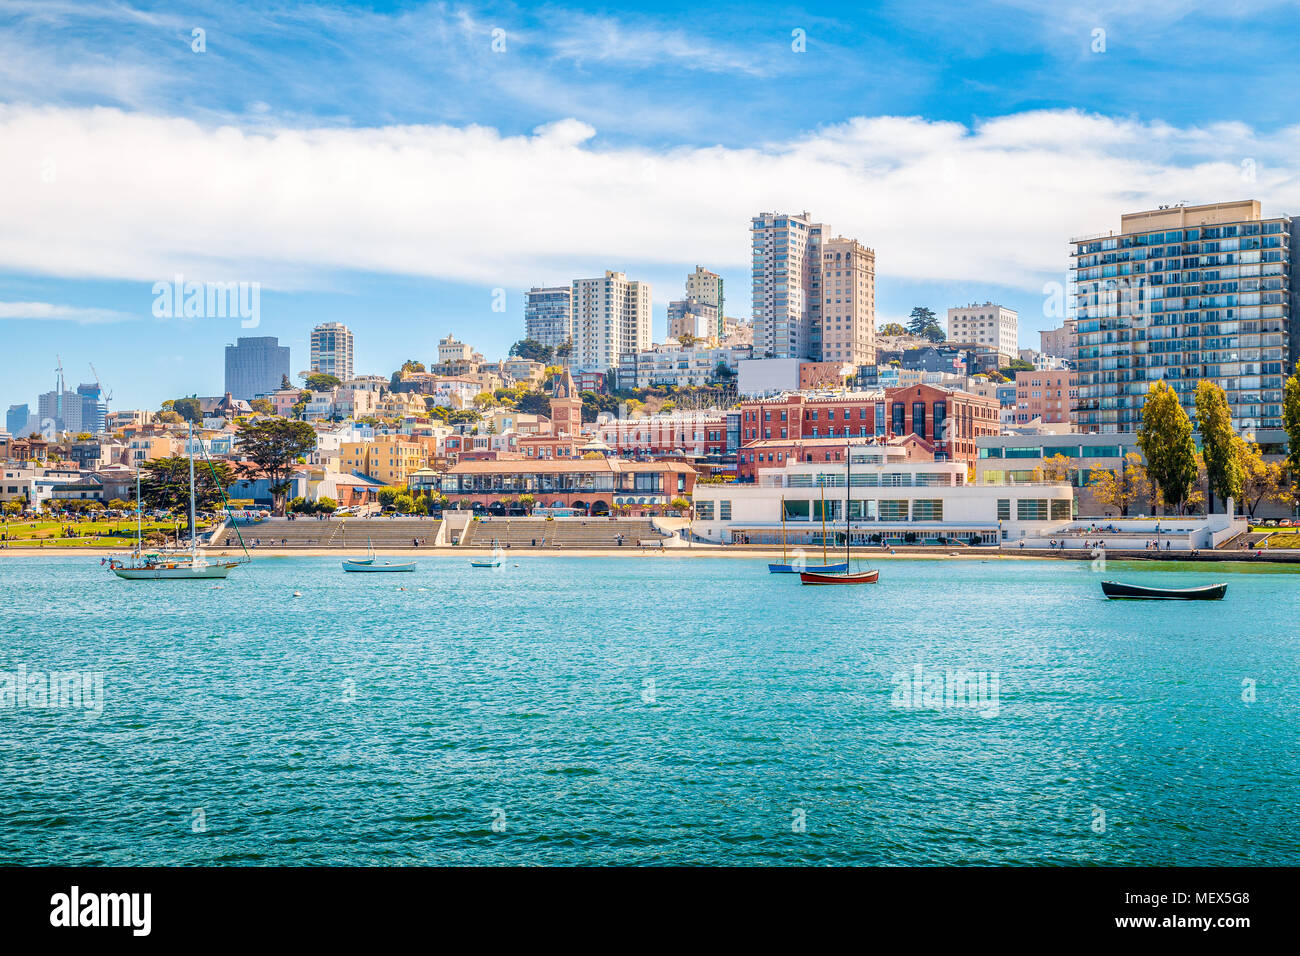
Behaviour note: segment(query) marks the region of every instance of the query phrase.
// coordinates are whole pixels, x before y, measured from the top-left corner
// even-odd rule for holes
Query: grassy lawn
[[[1295,549],[1300,548],[1300,533],[1288,529],[1282,532],[1275,532],[1263,541],[1263,546],[1269,548]]]
[[[18,522],[10,521],[0,525],[0,532],[6,539],[4,543],[16,546],[37,546],[64,548],[113,548],[134,545],[136,523],[128,519],[115,520],[88,520],[77,522],[63,522],[52,520]],[[145,537],[155,531],[170,535],[175,529],[175,523],[166,521],[150,521],[143,524]],[[62,532],[70,526],[78,537],[65,537]],[[198,528],[207,527],[201,521]]]

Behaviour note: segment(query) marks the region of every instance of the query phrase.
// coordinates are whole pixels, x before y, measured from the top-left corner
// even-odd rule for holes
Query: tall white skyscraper
[[[764,212],[752,219],[752,283],[755,357],[819,359],[821,349],[820,334],[821,304],[821,243],[831,230],[828,225],[813,222],[810,212],[797,215]]]
[[[334,375],[342,381],[349,381],[353,376],[353,335],[348,327],[338,322],[328,322],[317,326],[312,330],[310,348],[310,371]]]
[[[651,342],[651,289],[648,283],[629,280],[623,272],[606,271],[603,278],[573,280],[571,287],[573,323],[573,342],[572,365],[579,370],[604,372],[617,369],[621,354],[650,348]]]

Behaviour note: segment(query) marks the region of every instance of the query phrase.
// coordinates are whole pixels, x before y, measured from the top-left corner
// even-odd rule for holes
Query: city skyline
[[[220,349],[242,335],[275,335],[305,369],[311,327],[337,320],[357,335],[356,370],[384,374],[411,356],[427,361],[448,328],[495,356],[520,337],[526,289],[620,270],[653,288],[653,339],[661,340],[684,273],[701,262],[731,286],[727,312],[749,319],[749,220],[762,209],[807,210],[876,251],[876,325],[904,319],[909,308],[992,300],[1019,312],[1022,348],[1061,319],[1043,314],[1048,283],[1066,284],[1071,237],[1110,229],[1123,213],[1170,203],[1260,199],[1268,216],[1300,212],[1294,127],[1282,91],[1292,67],[1270,16],[1281,4],[1236,11],[1175,2],[1138,14],[1111,3],[1086,16],[1031,2],[976,4],[953,28],[937,32],[931,4],[894,8],[847,26],[833,6],[807,18],[772,9],[732,31],[725,12],[693,17],[686,31],[672,13],[598,13],[578,5],[534,13],[503,5],[385,5],[366,11],[294,5],[272,14],[202,5],[184,19],[157,6],[17,8],[0,21],[0,46],[13,66],[0,72],[0,127],[8,144],[0,193],[15,216],[0,231],[0,332],[12,350],[38,359],[5,366],[3,405],[24,403],[53,387],[54,354],[81,380],[94,360],[119,407],[154,406],[167,396],[221,391]],[[157,316],[154,284],[184,281],[258,283],[261,303],[255,330],[235,318]],[[1218,51],[1241,61],[1239,76],[1270,76],[1247,103],[1194,76],[1171,84],[1133,83],[1213,37]],[[359,98],[346,116],[299,81],[347,36],[339,77]],[[259,185],[232,211],[203,185],[223,169]],[[324,191],[327,180],[374,184],[366,203]],[[531,169],[527,188],[485,173],[517,158]],[[745,104],[735,117],[700,107],[704,91]],[[314,37],[286,50],[277,28],[310,24]],[[642,80],[671,63],[682,79],[649,87]],[[92,153],[112,158],[89,178],[77,157]],[[304,201],[265,213],[291,183]],[[124,67],[108,49],[131,49],[142,66]],[[864,82],[867,68],[912,82]],[[426,185],[444,180],[463,187],[447,194]],[[445,83],[464,96],[425,96]],[[443,217],[463,223],[452,243]],[[246,73],[254,65],[259,79],[254,99]],[[159,171],[143,185],[131,170]],[[545,92],[527,87],[544,74]]]

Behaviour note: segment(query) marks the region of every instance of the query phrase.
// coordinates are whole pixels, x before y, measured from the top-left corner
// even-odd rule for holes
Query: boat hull
[[[839,585],[872,584],[877,582],[879,575],[878,569],[861,572],[833,574],[805,571],[800,573],[801,585]]]
[[[372,572],[376,573],[397,572],[410,572],[415,570],[415,563],[395,564],[376,564],[361,562],[343,561],[342,565],[344,572]]]
[[[843,573],[848,571],[848,562],[843,563],[815,566],[771,563],[768,565],[769,573],[788,573],[793,574],[807,571],[818,573]]]
[[[471,567],[478,568],[496,568],[502,566],[502,560],[498,559],[494,560],[481,561],[477,560],[471,560],[470,563]]]
[[[232,564],[211,564],[197,567],[188,566],[125,568],[113,567],[113,573],[120,578],[127,580],[205,580],[226,579]]]
[[[1221,583],[1202,587],[1181,589],[1155,588],[1125,584],[1118,582],[1102,582],[1103,592],[1108,599],[1133,600],[1222,600],[1226,593],[1227,583]]]

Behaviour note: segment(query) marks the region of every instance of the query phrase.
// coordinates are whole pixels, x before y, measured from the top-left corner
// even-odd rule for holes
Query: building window
[[[1017,520],[1024,521],[1043,521],[1048,520],[1049,512],[1047,499],[1017,499]]]
[[[1001,521],[1010,520],[1010,499],[997,499],[997,519]]]
[[[730,520],[732,515],[730,500],[719,500],[719,516],[721,520]]]
[[[703,521],[711,521],[714,517],[714,502],[711,500],[699,500],[695,502],[695,510],[696,518]]]
[[[1051,520],[1070,520],[1072,517],[1072,499],[1052,499],[1050,506]]]
[[[943,521],[943,501],[939,499],[918,499],[913,502],[912,513],[913,520],[922,521]]]
[[[879,515],[881,521],[902,521],[908,518],[908,500],[879,500]]]

